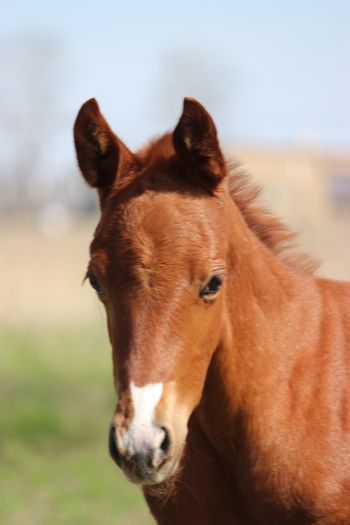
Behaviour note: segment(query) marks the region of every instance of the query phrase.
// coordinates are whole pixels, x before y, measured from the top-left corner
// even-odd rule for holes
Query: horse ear
[[[75,146],[79,168],[88,184],[93,187],[102,189],[112,185],[116,177],[120,154],[120,145],[119,141],[110,128],[100,111],[97,103],[95,99],[91,99],[83,104],[77,116],[74,126],[74,138]]]
[[[215,125],[211,117],[204,107],[197,101],[192,98],[184,98],[183,111],[179,121],[173,133],[173,142],[176,153],[185,166],[191,169],[201,176],[211,188],[216,187],[225,175],[225,162],[219,144]]]

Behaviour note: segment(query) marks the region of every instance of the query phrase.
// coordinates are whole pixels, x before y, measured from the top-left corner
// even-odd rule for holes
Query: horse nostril
[[[158,470],[165,464],[169,456],[170,443],[170,439],[168,430],[164,427],[159,427],[158,432],[160,433],[159,438],[162,440],[156,444],[150,449],[150,455],[148,459],[148,466]]]
[[[160,445],[160,448],[163,452],[165,454],[167,453],[170,447],[170,439],[168,430],[164,427],[162,427],[162,429],[164,432],[164,437]]]
[[[116,445],[115,438],[115,429],[114,425],[111,425],[109,432],[109,451],[110,455],[115,462],[116,462],[119,467],[121,466],[121,460],[119,452]]]

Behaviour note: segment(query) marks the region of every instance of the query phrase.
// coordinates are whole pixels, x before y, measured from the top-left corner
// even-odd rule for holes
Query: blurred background
[[[83,101],[95,96],[114,131],[133,149],[155,135],[173,128],[181,112],[183,96],[197,97],[214,116],[226,154],[240,161],[264,189],[262,199],[300,235],[300,246],[321,260],[320,275],[349,280],[350,230],[350,4],[347,0],[282,2],[275,0],[146,2],[93,1],[59,2],[2,0],[0,7],[0,276],[0,523],[8,525],[122,524],[152,524],[139,491],[127,483],[107,455],[107,430],[115,403],[104,314],[90,287],[81,285],[88,259],[88,246],[98,215],[95,194],[86,188],[77,170],[72,139],[72,124]]]

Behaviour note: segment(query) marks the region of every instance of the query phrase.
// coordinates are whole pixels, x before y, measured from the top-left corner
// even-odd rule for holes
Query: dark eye
[[[89,282],[92,287],[96,291],[98,295],[103,295],[103,293],[102,288],[101,288],[97,279],[94,275],[89,275],[88,278]]]
[[[206,285],[200,292],[200,297],[202,297],[214,295],[220,290],[222,284],[222,280],[217,276],[213,276]]]

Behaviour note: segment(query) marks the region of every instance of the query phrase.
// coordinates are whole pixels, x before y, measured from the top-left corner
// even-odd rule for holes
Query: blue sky
[[[57,155],[69,159],[71,155],[71,127],[79,106],[94,95],[117,134],[133,148],[143,143],[151,136],[172,127],[180,114],[183,95],[195,96],[204,103],[213,114],[224,142],[290,146],[306,141],[319,148],[334,149],[348,149],[350,145],[350,4],[347,0],[319,1],[248,0],[239,2],[223,0],[212,2],[187,1],[163,2],[152,0],[146,2],[124,1],[75,2],[64,0],[59,2],[3,0],[1,8],[0,45],[6,49],[20,45],[33,39],[54,43],[59,52],[52,64],[51,104],[57,107],[56,116],[52,120]],[[8,109],[17,105],[12,89],[7,90]],[[6,91],[7,74],[2,89]]]

